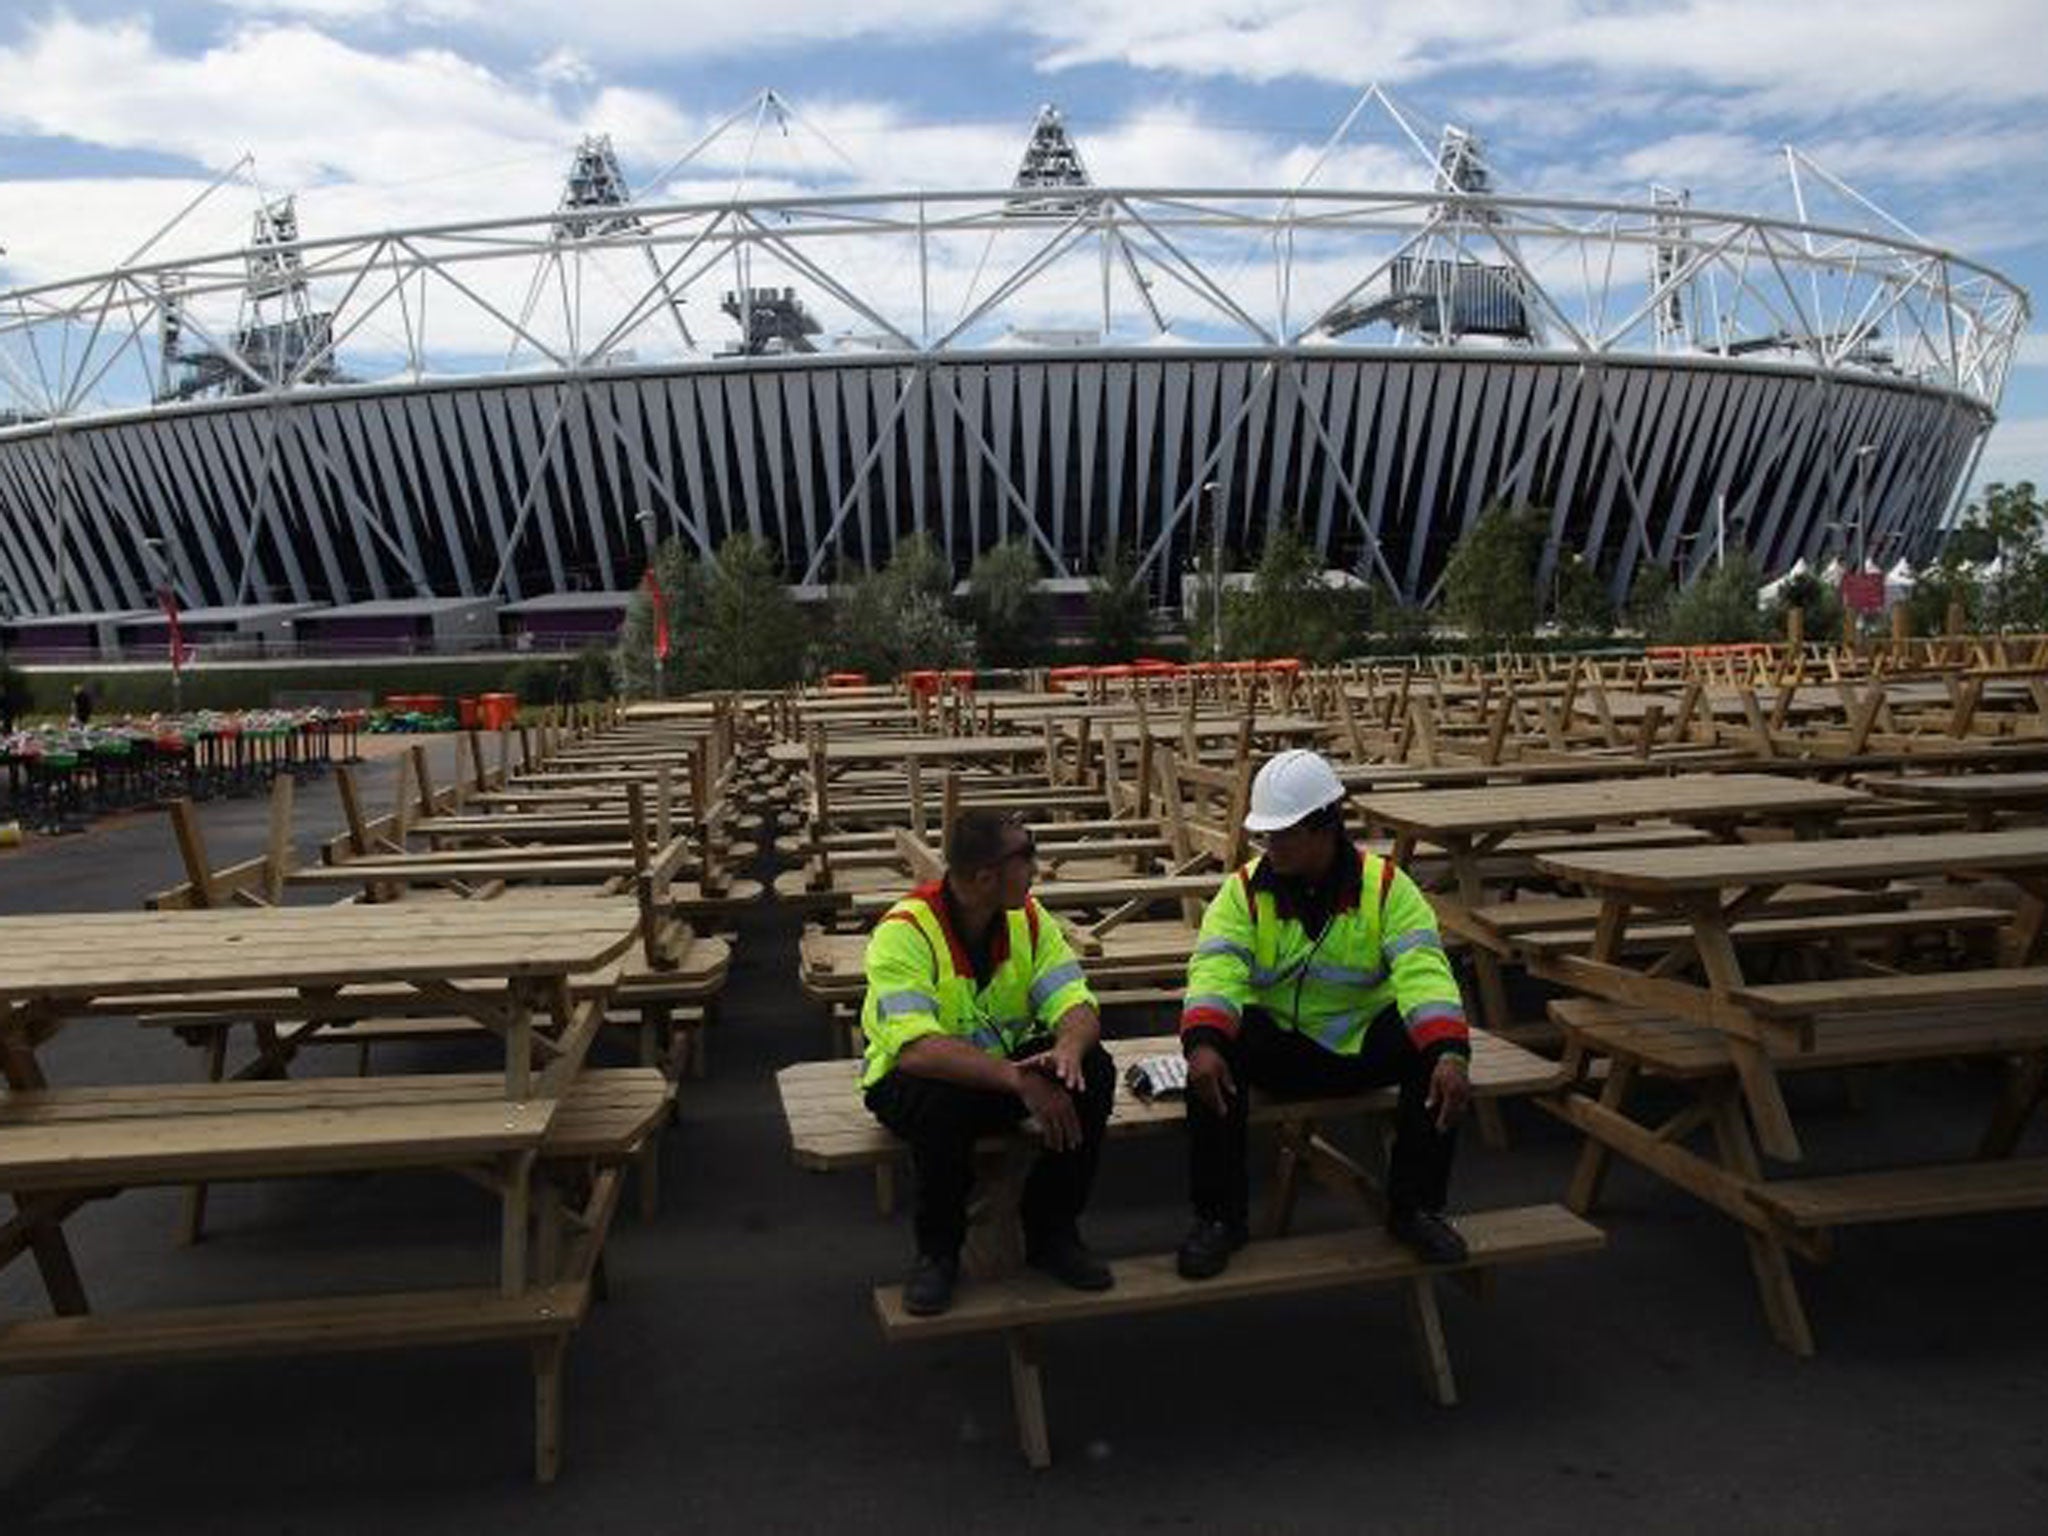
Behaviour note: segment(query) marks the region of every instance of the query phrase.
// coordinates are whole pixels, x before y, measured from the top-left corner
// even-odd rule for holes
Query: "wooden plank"
[[[582,1283],[562,1283],[507,1299],[492,1289],[471,1288],[260,1303],[0,1323],[0,1372],[42,1372],[117,1364],[146,1364],[287,1353],[340,1352],[515,1340],[570,1332],[588,1311],[589,1287]]]
[[[363,1109],[298,1109],[142,1116],[10,1126],[0,1140],[0,1186],[17,1191],[139,1186],[243,1178],[264,1178],[372,1168],[441,1166],[539,1145],[555,1106],[550,1099],[511,1103],[497,1102],[379,1105]]]
[[[1598,1228],[1555,1204],[1461,1214],[1456,1220],[1469,1248],[1467,1260],[1456,1266],[1427,1266],[1382,1230],[1365,1228],[1255,1242],[1238,1252],[1225,1274],[1197,1282],[1180,1278],[1171,1253],[1111,1261],[1116,1287],[1106,1292],[1078,1293],[1034,1272],[994,1281],[963,1281],[951,1310],[936,1317],[914,1318],[902,1309],[900,1286],[878,1287],[874,1298],[884,1334],[891,1342],[951,1336],[1084,1319],[1136,1314],[1498,1266],[1600,1250],[1606,1240]]]
[[[1771,1182],[1750,1192],[1750,1198],[1779,1218],[1803,1228],[1929,1218],[2048,1206],[2048,1156],[2021,1159],[1920,1166],[1874,1172]]]

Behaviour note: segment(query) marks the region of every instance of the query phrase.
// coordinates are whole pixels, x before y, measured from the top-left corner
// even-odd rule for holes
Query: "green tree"
[[[1562,555],[1556,574],[1553,619],[1562,635],[1584,638],[1604,638],[1612,633],[1615,623],[1615,608],[1606,583],[1592,564],[1575,550]]]
[[[1981,622],[1997,628],[2039,629],[2048,626],[2048,507],[2029,480],[2010,485],[1997,481],[1986,486],[1948,541],[1943,555],[1974,563],[1996,562],[1994,574],[1982,580]]]
[[[1951,603],[1962,603],[1964,627],[1974,629],[1983,624],[1986,604],[1983,588],[1968,566],[1950,550],[1945,549],[1940,560],[1918,574],[1907,602],[1910,626],[1915,634],[1926,636],[1946,634]]]
[[[1623,621],[1628,628],[1643,635],[1653,635],[1661,630],[1674,597],[1674,586],[1669,572],[1661,563],[1645,560],[1637,566],[1622,612]]]
[[[1802,633],[1808,640],[1827,641],[1840,635],[1843,622],[1843,607],[1839,592],[1812,574],[1803,572],[1784,583],[1763,619],[1763,628],[1772,638],[1786,634],[1788,614],[1795,608],[1801,612]]]
[[[1540,610],[1535,575],[1541,557],[1548,514],[1537,509],[1517,511],[1500,505],[1489,508],[1452,550],[1444,577],[1444,607],[1447,618],[1462,630],[1471,646],[1488,650],[1532,639]]]
[[[0,716],[12,723],[27,714],[31,706],[31,691],[26,677],[11,666],[4,658],[0,656]]]
[[[1102,551],[1095,574],[1091,577],[1088,596],[1089,656],[1096,663],[1124,663],[1138,655],[1152,638],[1152,616],[1149,592],[1128,547],[1111,544]]]
[[[664,671],[664,685],[671,693],[716,689],[764,689],[789,685],[800,678],[806,637],[806,621],[785,587],[779,557],[772,547],[747,532],[730,535],[708,565],[690,559],[677,539],[657,549],[655,568],[665,597],[671,649]],[[621,634],[618,669],[628,694],[643,695],[652,692],[652,604],[644,587],[634,594]]]
[[[976,658],[972,630],[953,615],[950,604],[951,572],[943,556],[925,535],[916,535],[899,544],[887,568],[861,576],[834,592],[829,632],[821,647],[821,658],[829,668],[861,671],[878,680],[896,677],[907,670],[969,668]]]
[[[1735,643],[1763,638],[1763,619],[1759,609],[1758,593],[1762,584],[1761,570],[1747,549],[1732,552],[1725,561],[1700,575],[1672,599],[1655,634],[1657,639],[1678,644]]]
[[[1005,541],[978,558],[970,570],[967,615],[975,631],[977,651],[983,663],[995,667],[1027,667],[1041,661],[1050,651],[1053,623],[1051,604],[1037,586],[1041,572],[1036,554],[1026,541]]]
[[[1325,586],[1321,554],[1293,523],[1281,522],[1269,534],[1249,594],[1227,596],[1224,608],[1225,648],[1231,655],[1249,657],[1294,656],[1319,663],[1337,659],[1354,647],[1369,617],[1369,603],[1360,591]]]

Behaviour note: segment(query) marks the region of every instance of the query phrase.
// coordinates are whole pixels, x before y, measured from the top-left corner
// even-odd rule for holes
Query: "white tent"
[[[1885,575],[1884,597],[1887,607],[1907,600],[1914,590],[1917,579],[1909,561],[1902,557]]]
[[[1773,581],[1765,584],[1758,589],[1758,600],[1760,605],[1767,605],[1777,601],[1785,589],[1797,578],[1808,573],[1807,563],[1803,556],[1796,559],[1792,566]]]

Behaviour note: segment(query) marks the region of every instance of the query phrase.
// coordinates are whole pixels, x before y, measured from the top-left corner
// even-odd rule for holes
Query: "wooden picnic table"
[[[847,739],[828,736],[820,747],[828,767],[893,765],[907,761],[997,761],[1016,758],[1044,758],[1045,744],[1042,734],[955,736],[904,735],[879,738],[866,737]],[[767,749],[770,762],[787,765],[805,765],[811,760],[811,747],[804,743],[781,743]]]
[[[1608,1154],[1617,1151],[1706,1200],[1741,1223],[1773,1334],[1798,1354],[1814,1347],[1788,1259],[1824,1256],[1826,1229],[1839,1224],[2048,1203],[2048,1159],[2008,1160],[2048,1072],[2048,964],[2043,963],[2048,890],[2048,827],[1998,831],[1541,855],[1539,869],[1599,897],[1602,909],[1589,934],[1526,933],[1513,940],[1532,971],[1585,995],[1552,1005],[1577,1060],[1604,1055],[1609,1071],[1598,1097],[1567,1095],[1561,1112],[1588,1135],[1569,1203],[1583,1214],[1596,1198]],[[2011,1061],[2006,1087],[1974,1162],[1772,1181],[1757,1152],[1789,1164],[1804,1155],[1781,1089],[1783,1072],[1958,1055]],[[1796,883],[1869,886],[1995,874],[2024,892],[2019,909],[1934,902],[1901,911],[1760,918],[1774,896]],[[1939,970],[1916,972],[1860,958],[1853,946],[1926,934],[1944,938],[1991,929],[2005,942],[1994,960],[1957,960],[1949,947]],[[1837,974],[1796,981],[1752,980],[1739,951],[1790,944],[1831,962]],[[1629,1118],[1630,1096],[1641,1074],[1673,1080],[1693,1095],[1679,1115],[1657,1126]],[[1715,1151],[1703,1156],[1682,1143],[1711,1130]]]
[[[664,1113],[671,1092],[657,1071],[582,1074],[583,1055],[603,1019],[606,987],[580,988],[582,978],[609,970],[634,941],[640,913],[631,900],[225,909],[0,918],[0,1183],[19,1211],[0,1235],[0,1264],[32,1254],[56,1317],[0,1320],[0,1372],[247,1354],[501,1341],[531,1345],[536,1382],[536,1472],[548,1480],[558,1459],[562,1349],[589,1304],[591,1273],[616,1200],[618,1169],[592,1173],[596,1159],[636,1154]],[[444,1169],[487,1182],[501,1202],[496,1286],[244,1303],[93,1314],[63,1224],[81,1206],[129,1188],[391,1168]],[[204,994],[226,999],[284,992],[361,1017],[389,1004],[463,1014],[504,1041],[503,1071],[405,1077],[52,1087],[38,1052],[60,1030],[129,999],[145,1009],[164,999]]]
[[[601,968],[632,944],[640,914],[632,902],[581,900],[504,906],[450,903],[424,908],[377,907],[231,909],[0,918],[0,949],[9,959],[0,976],[0,1064],[12,1093],[47,1088],[36,1050],[101,998],[287,989],[312,998],[380,985],[404,988],[442,1009],[469,1016],[504,1040],[500,1122],[523,1138],[544,1135],[553,1104],[574,1074],[574,1058],[562,1056],[567,1070],[534,1072],[536,1014],[567,1028],[565,989],[572,976]],[[522,1176],[507,1185],[502,1279],[509,1293],[524,1284],[528,1184]],[[45,1263],[45,1278],[61,1311],[82,1302],[82,1294]],[[0,1171],[24,1143],[17,1128],[0,1131]],[[44,1246],[62,1249],[62,1234],[52,1232]],[[481,991],[458,982],[497,982]]]
[[[1884,797],[1965,810],[1971,830],[1992,830],[2002,815],[2048,809],[2048,771],[2029,772],[1994,772],[1952,775],[1865,776],[1858,781],[1861,788]]]
[[[1393,832],[1395,862],[1406,865],[1422,843],[1443,848],[1450,864],[1450,893],[1432,897],[1443,925],[1476,944],[1475,965],[1481,988],[1481,1022],[1495,1031],[1509,1026],[1505,987],[1498,960],[1505,946],[1474,914],[1488,901],[1483,862],[1499,853],[1512,838],[1662,822],[1674,829],[1663,843],[1688,841],[1680,829],[1703,827],[1725,837],[1737,825],[1760,822],[1785,823],[1809,834],[1868,798],[1855,790],[1783,776],[1729,773],[1412,791],[1372,792],[1354,797],[1370,826]]]

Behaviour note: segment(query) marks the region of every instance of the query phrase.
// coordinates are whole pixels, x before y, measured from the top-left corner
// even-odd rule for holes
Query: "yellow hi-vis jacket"
[[[1180,1030],[1188,1045],[1205,1030],[1234,1038],[1246,1007],[1263,1008],[1278,1026],[1304,1034],[1333,1054],[1357,1055],[1371,1022],[1390,1005],[1396,1006],[1414,1045],[1424,1053],[1469,1055],[1469,1032],[1459,988],[1447,962],[1432,909],[1412,880],[1389,861],[1360,848],[1357,884],[1345,886],[1320,937],[1293,918],[1281,916],[1270,873],[1261,878],[1259,858],[1230,875],[1208,906],[1188,969]]]
[[[920,1037],[942,1034],[964,1039],[993,1056],[1006,1056],[1034,1037],[1046,1036],[1070,1008],[1096,1001],[1061,929],[1029,897],[1022,908],[1010,911],[993,937],[992,974],[985,988],[979,985],[964,946],[948,926],[942,881],[919,887],[892,907],[876,926],[864,954],[866,989],[861,1021],[866,1043],[862,1091],[889,1074],[903,1048]]]

